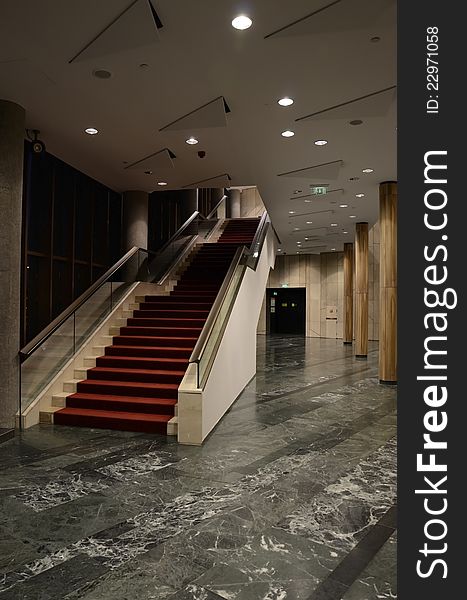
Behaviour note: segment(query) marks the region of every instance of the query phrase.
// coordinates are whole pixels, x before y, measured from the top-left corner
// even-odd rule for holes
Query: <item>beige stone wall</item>
[[[241,218],[252,217],[258,217],[262,215],[265,209],[263,202],[257,188],[255,187],[246,189],[241,192]]]
[[[291,287],[306,287],[307,297],[306,335],[310,337],[318,337],[338,339],[343,339],[343,253],[338,252],[315,255],[295,255],[277,256],[275,268],[270,274],[267,288],[278,288],[285,284]],[[378,340],[379,334],[379,227],[378,222],[369,232],[369,340]],[[258,333],[266,333],[266,303],[265,298],[258,325]],[[327,319],[327,312],[329,307],[337,307],[337,320]]]

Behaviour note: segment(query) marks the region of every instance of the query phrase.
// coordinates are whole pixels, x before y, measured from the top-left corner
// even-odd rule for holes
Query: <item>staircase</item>
[[[178,388],[188,366],[188,361],[224,279],[237,248],[242,245],[251,246],[260,219],[229,219],[217,243],[203,243],[169,296],[145,296],[127,323],[113,339],[113,343],[105,348],[105,354],[96,359],[96,366],[87,370],[87,378],[76,383],[76,392],[67,396],[64,408],[54,413],[54,424],[167,434],[169,421],[175,417],[178,394]]]

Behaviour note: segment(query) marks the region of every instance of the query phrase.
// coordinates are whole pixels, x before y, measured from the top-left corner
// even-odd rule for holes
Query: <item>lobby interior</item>
[[[391,0],[202,1],[128,0],[71,3],[6,0],[0,7],[0,443],[0,599],[65,600],[372,600],[396,597],[397,525],[396,459],[397,451],[397,200],[396,3]]]

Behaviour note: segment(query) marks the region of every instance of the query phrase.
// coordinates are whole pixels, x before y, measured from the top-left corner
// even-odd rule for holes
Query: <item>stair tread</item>
[[[115,346],[108,346],[110,347],[117,348],[120,350],[125,349],[129,350],[133,350],[136,348],[139,350],[144,350],[144,349],[148,350],[157,351],[181,351],[186,352],[188,348],[184,347],[159,346],[134,346],[119,345]],[[152,339],[145,336],[141,339]],[[168,358],[164,360],[172,360]],[[174,339],[173,337],[168,339]],[[120,357],[123,355],[117,355]],[[159,360],[157,357],[155,360]]]
[[[66,407],[57,411],[57,414],[89,417],[99,417],[104,419],[119,420],[151,421],[154,422],[168,422],[174,417],[172,415],[145,413],[137,413],[118,411],[108,411],[95,409],[91,409]]]
[[[158,388],[161,389],[174,390],[178,390],[179,384],[166,383],[144,382],[103,380],[87,379],[79,382],[80,385],[105,386],[114,386],[135,388],[136,387],[142,387],[150,389],[154,389]]]
[[[87,372],[91,371],[94,373],[117,373],[139,374],[143,375],[150,374],[154,376],[159,375],[164,375],[183,376],[186,371],[166,370],[157,370],[147,369],[131,368],[105,367],[98,367],[87,368]]]
[[[77,392],[79,393],[70,394],[66,397],[87,400],[94,400],[114,402],[143,403],[158,405],[159,404],[169,406],[174,406],[178,403],[176,399],[164,398],[160,398],[129,396],[123,396],[107,394],[96,394]]]
[[[180,358],[160,357],[162,358],[150,357],[140,357],[120,355],[116,356],[108,355],[104,355],[96,358],[99,359],[104,359],[111,362],[119,362],[127,360],[134,361],[143,362],[147,362],[148,364],[157,363],[171,363],[180,364],[182,366],[189,364],[187,359]],[[163,347],[162,350],[167,350],[168,348]],[[119,348],[124,348],[124,346],[119,346]],[[151,351],[156,348],[151,347]]]

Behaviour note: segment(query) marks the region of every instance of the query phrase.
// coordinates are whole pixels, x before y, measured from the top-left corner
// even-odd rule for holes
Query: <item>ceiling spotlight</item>
[[[342,231],[343,234],[348,234],[348,231]]]
[[[331,223],[330,226],[332,227],[336,227],[339,225],[336,223]]]
[[[359,119],[355,119],[350,121],[349,124],[353,126],[357,126],[363,124],[363,121]]]
[[[336,249],[335,248],[331,248],[331,251],[336,251]]]
[[[186,143],[190,145],[194,145],[199,143],[199,142],[195,137],[191,136],[190,138],[186,140]]]
[[[251,27],[252,23],[252,21],[248,16],[244,15],[240,15],[238,16],[232,20],[232,25],[235,29],[240,30],[245,30]]]
[[[327,140],[317,140],[313,143],[318,146],[323,146],[327,144],[328,143]]]
[[[161,181],[157,183],[159,184],[157,185],[162,186],[166,186],[168,185],[167,182]]]
[[[291,106],[294,102],[294,100],[288,97],[285,97],[278,100],[278,104],[281,106],[286,107]]]
[[[342,204],[338,206],[341,208],[347,208],[348,206],[348,204]]]
[[[295,214],[295,211],[289,211],[289,214]]]
[[[360,198],[362,198],[366,195],[363,193],[359,193],[355,195],[357,196],[355,197]]]
[[[98,130],[92,127],[85,129],[85,132],[90,135],[94,135],[98,134]]]
[[[288,137],[292,137],[296,134],[292,131],[290,130],[286,130],[281,133],[282,136],[288,138]]]
[[[311,203],[312,201],[308,199],[305,199],[304,202],[307,203]]]
[[[277,251],[280,252],[281,252],[282,249],[280,248],[279,247]]]
[[[349,218],[353,219],[356,218],[356,215],[349,215]]]
[[[299,229],[300,228],[296,227],[295,226],[294,231],[299,231]]]
[[[363,173],[368,174],[374,172],[374,169],[370,168],[366,168],[362,170]]]
[[[307,221],[306,224],[310,224],[309,225],[313,223],[312,221]]]

